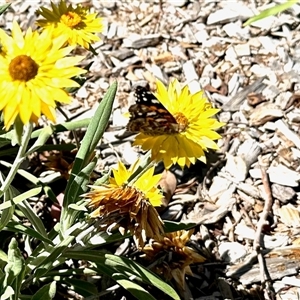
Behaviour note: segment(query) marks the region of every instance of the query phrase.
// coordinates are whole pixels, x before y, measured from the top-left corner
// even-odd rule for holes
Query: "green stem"
[[[31,135],[33,127],[31,123],[30,123],[26,126],[24,126],[25,128],[23,136],[21,140],[21,144],[18,151],[17,155],[11,168],[1,188],[0,189],[0,198],[7,191],[16,175],[22,162],[23,162],[26,157],[25,155],[28,144],[31,137]]]
[[[132,186],[140,177],[152,167],[155,165],[155,161],[154,163],[151,159],[151,151],[148,151],[144,156],[139,166],[133,174],[128,178],[127,182],[129,182],[126,184]]]

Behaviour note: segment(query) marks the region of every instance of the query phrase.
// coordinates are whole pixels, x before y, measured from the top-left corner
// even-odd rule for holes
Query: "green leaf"
[[[112,277],[116,282],[138,299],[143,300],[157,300],[152,295],[139,285],[135,283],[131,280],[129,279],[125,276],[121,274],[114,274]]]
[[[46,143],[49,138],[53,133],[53,131],[51,127],[49,126],[45,127],[44,127],[38,137],[38,138],[30,149],[27,151],[26,156],[27,156],[36,151],[42,146]]]
[[[0,15],[2,15],[7,9],[11,4],[10,2],[9,4],[7,4],[0,6]]]
[[[13,135],[12,144],[13,146],[17,144],[20,145],[21,145],[22,141],[22,137],[23,133],[24,125],[19,116],[17,116],[13,124]]]
[[[69,122],[53,125],[51,126],[53,131],[53,133],[57,133],[67,131],[85,128],[90,124],[91,120],[91,118],[87,118],[82,120]],[[43,129],[37,129],[32,133],[31,138],[38,138],[41,133]]]
[[[0,300],[12,299],[11,298],[11,296],[15,295],[15,293],[14,289],[10,286],[6,286],[4,289],[3,293],[0,298]]]
[[[95,285],[89,282],[77,279],[71,278],[64,278],[63,282],[65,282],[69,285],[72,285],[75,292],[79,294],[85,298],[90,296],[97,295],[98,293],[98,291]]]
[[[195,223],[180,223],[169,221],[164,220],[164,225],[165,231],[166,233],[173,232],[181,230],[189,230],[196,227],[198,225]]]
[[[101,177],[95,181],[93,185],[96,186],[98,186],[108,182],[109,178],[111,175],[111,170],[108,170],[110,171],[106,174],[105,174]]]
[[[94,169],[96,164],[97,159],[95,159],[87,166],[77,175],[73,179],[69,189],[70,193],[69,192],[70,197],[78,197],[73,199],[71,203],[76,201],[79,197],[87,191],[87,183],[88,185],[90,175]],[[61,224],[62,230],[63,232],[72,226],[74,222],[80,211],[71,209],[71,204],[70,204],[67,209],[63,209],[64,215],[62,212],[61,215]],[[69,181],[70,183],[70,178]],[[66,195],[64,198],[65,199]]]
[[[37,232],[47,240],[48,240],[48,236],[46,230],[42,221],[36,214],[33,210],[29,203],[28,204],[27,200],[23,200],[25,201],[19,203],[18,206],[19,208],[23,213],[29,220],[32,225]]]
[[[54,263],[64,252],[66,249],[74,239],[76,237],[72,236],[67,236],[64,240],[54,247],[49,251],[46,251],[42,253],[31,261],[29,267],[34,270],[33,266],[35,266],[36,270],[34,277],[35,280],[45,275],[50,270],[55,266]]]
[[[109,89],[100,103],[98,108],[88,127],[80,148],[77,153],[65,193],[61,215],[61,229],[64,233],[72,224],[70,213],[71,215],[75,211],[69,210],[69,205],[76,202],[82,191],[82,183],[88,179],[84,177],[89,173],[87,171],[85,175],[82,171],[89,163],[94,154],[94,151],[102,136],[105,130],[109,120],[117,88],[117,83],[115,82]],[[79,174],[83,174],[83,178],[75,179]]]
[[[38,185],[40,182],[38,178],[30,173],[24,170],[20,169],[17,172],[18,174],[22,176],[29,181],[36,185]],[[4,161],[0,161],[0,164],[8,168],[11,168],[12,166],[13,165],[9,163]]]
[[[53,299],[56,293],[56,282],[54,281],[50,283],[45,285],[36,292],[31,299],[32,300],[41,300],[41,299],[45,300],[49,300]]]
[[[94,117],[92,118],[82,142],[81,146],[77,154],[72,171],[72,175],[74,176],[80,172],[82,168],[86,166],[91,157],[103,134],[104,133],[110,117],[113,104],[117,88],[117,84],[115,81],[108,90],[104,97],[100,103],[98,108],[95,113]]]
[[[69,199],[70,204],[75,203],[82,194],[87,191],[87,186],[86,186],[89,181],[90,174],[91,174],[95,167],[97,162],[97,159],[95,158],[74,177],[71,179],[70,177],[68,184],[70,193],[69,194]],[[64,198],[65,199],[66,197],[66,193]]]
[[[71,204],[70,203],[69,208],[77,211],[86,211],[84,212],[88,211],[86,207],[83,205]]]
[[[4,251],[0,249],[0,261],[6,262],[7,264],[8,259],[7,255]]]
[[[11,141],[5,138],[4,135],[1,135],[0,138],[0,148],[2,148],[12,143],[11,142]],[[3,155],[0,151],[0,157],[3,156]]]
[[[117,270],[121,273],[126,274],[130,273],[138,278],[145,283],[152,285],[159,289],[168,295],[172,298],[178,300],[180,299],[174,289],[167,284],[160,278],[155,274],[146,269],[142,266],[134,262],[129,259],[108,254],[106,253],[104,263],[108,266],[112,267]]]
[[[8,208],[3,210],[1,214],[0,225],[0,231],[5,227],[12,218],[15,209],[15,205],[12,205]],[[4,193],[3,197],[3,201],[4,203],[8,201],[13,198],[13,193],[11,189],[12,188],[8,188],[6,192]],[[0,174],[0,181],[2,185],[4,181],[4,179],[1,173]],[[9,204],[11,204],[10,201]]]
[[[8,286],[8,285],[13,287],[15,294],[15,298],[18,299],[18,297],[21,286],[22,281],[24,277],[25,269],[25,262],[20,250],[19,251],[18,244],[15,238],[12,238],[8,248],[8,259],[7,264],[4,269],[5,273],[5,278],[3,283],[4,287]]]
[[[38,188],[34,188],[28,191],[23,193],[24,194],[18,195],[19,196],[13,198],[12,200],[4,202],[5,203],[0,204],[0,210],[2,210],[11,207],[12,205],[22,203],[20,202],[24,201],[24,200],[37,195],[41,192],[42,188],[40,187],[36,187]]]
[[[25,178],[25,179],[29,181],[35,185],[42,186],[45,194],[51,199],[53,203],[58,203],[56,196],[52,190],[49,186],[44,185],[44,183],[39,180],[40,179],[30,173],[22,169],[18,169],[17,173]],[[12,164],[2,161],[0,161],[0,165],[1,164],[8,168],[11,168]]]
[[[168,295],[172,298],[176,300],[180,299],[175,290],[156,275],[139,264],[129,259],[108,254],[106,254],[100,251],[92,250],[79,251],[71,250],[66,250],[63,256],[67,258],[79,259],[83,259],[95,262],[95,263],[99,264],[98,271],[106,274],[112,278],[117,274],[121,274],[125,275],[128,280],[130,276],[134,276],[135,280],[139,280],[146,284],[154,286],[162,291]]]
[[[29,227],[27,227],[22,224],[12,221],[8,223],[4,229],[5,230],[13,232],[21,233],[34,238],[38,240],[42,241],[50,245],[54,245],[53,244],[52,240],[51,240],[40,234],[40,233],[33,229]]]
[[[286,2],[281,4],[275,5],[275,6],[270,8],[263,11],[259,14],[247,20],[243,25],[244,27],[249,25],[256,21],[260,20],[267,17],[275,15],[289,8],[293,5],[300,1],[298,0],[290,0]]]

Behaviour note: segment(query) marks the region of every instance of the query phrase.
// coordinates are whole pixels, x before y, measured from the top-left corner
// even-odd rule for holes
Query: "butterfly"
[[[129,112],[131,116],[129,122],[127,126],[127,130],[133,132],[141,132],[145,134],[154,136],[166,134],[175,134],[179,132],[179,125],[174,117],[158,100],[151,92],[142,86],[138,86],[135,91],[136,104],[129,107]]]

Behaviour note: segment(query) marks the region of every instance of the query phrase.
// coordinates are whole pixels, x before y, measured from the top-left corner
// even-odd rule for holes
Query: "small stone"
[[[174,6],[178,7],[182,7],[186,5],[189,1],[190,0],[167,0],[166,2]]]
[[[246,256],[247,252],[246,247],[237,242],[224,242],[220,244],[219,248],[219,252],[220,256],[222,259],[223,260],[230,263],[234,263],[236,262],[245,256]]]
[[[197,41],[197,42],[201,44],[205,42],[209,39],[209,35],[206,29],[202,29],[202,30],[197,31],[194,35]]]
[[[197,72],[196,72],[194,64],[192,60],[189,60],[183,64],[183,71],[187,82],[190,82],[194,80],[198,80],[199,77],[198,76]]]
[[[114,51],[112,51],[110,55],[122,61],[122,60],[126,60],[125,59],[130,57],[134,55],[134,52],[132,50],[124,48],[121,48],[121,49]]]
[[[281,109],[276,105],[272,103],[269,103],[265,102],[263,103],[262,103],[256,107],[254,109],[250,116],[250,125],[253,126],[262,125],[269,121],[280,118],[284,115]]]
[[[124,46],[130,48],[138,49],[150,47],[153,47],[159,44],[162,39],[162,36],[159,34],[151,34],[142,36],[138,34],[132,34],[132,35],[125,39],[124,40]]]
[[[117,6],[117,2],[112,0],[108,1],[102,1],[101,3],[104,8],[111,10],[115,9]]]
[[[250,48],[248,43],[244,43],[246,44],[239,44],[234,46],[234,49],[238,57],[249,56],[251,53]]]
[[[277,198],[280,202],[285,203],[289,202],[291,200],[295,197],[296,193],[293,188],[289,187],[283,186],[279,184],[273,183],[271,187],[273,197]]]
[[[224,9],[220,9],[210,14],[209,15],[207,19],[207,25],[220,24],[236,21],[239,17],[240,14],[237,12],[232,11],[231,9],[225,8]]]

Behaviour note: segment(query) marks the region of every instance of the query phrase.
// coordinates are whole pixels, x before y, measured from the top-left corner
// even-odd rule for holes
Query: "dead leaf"
[[[158,184],[161,188],[162,188],[164,197],[162,201],[163,202],[161,208],[163,209],[162,210],[167,207],[176,189],[177,185],[177,181],[175,176],[172,172],[165,170],[164,171],[162,174],[162,177]]]

